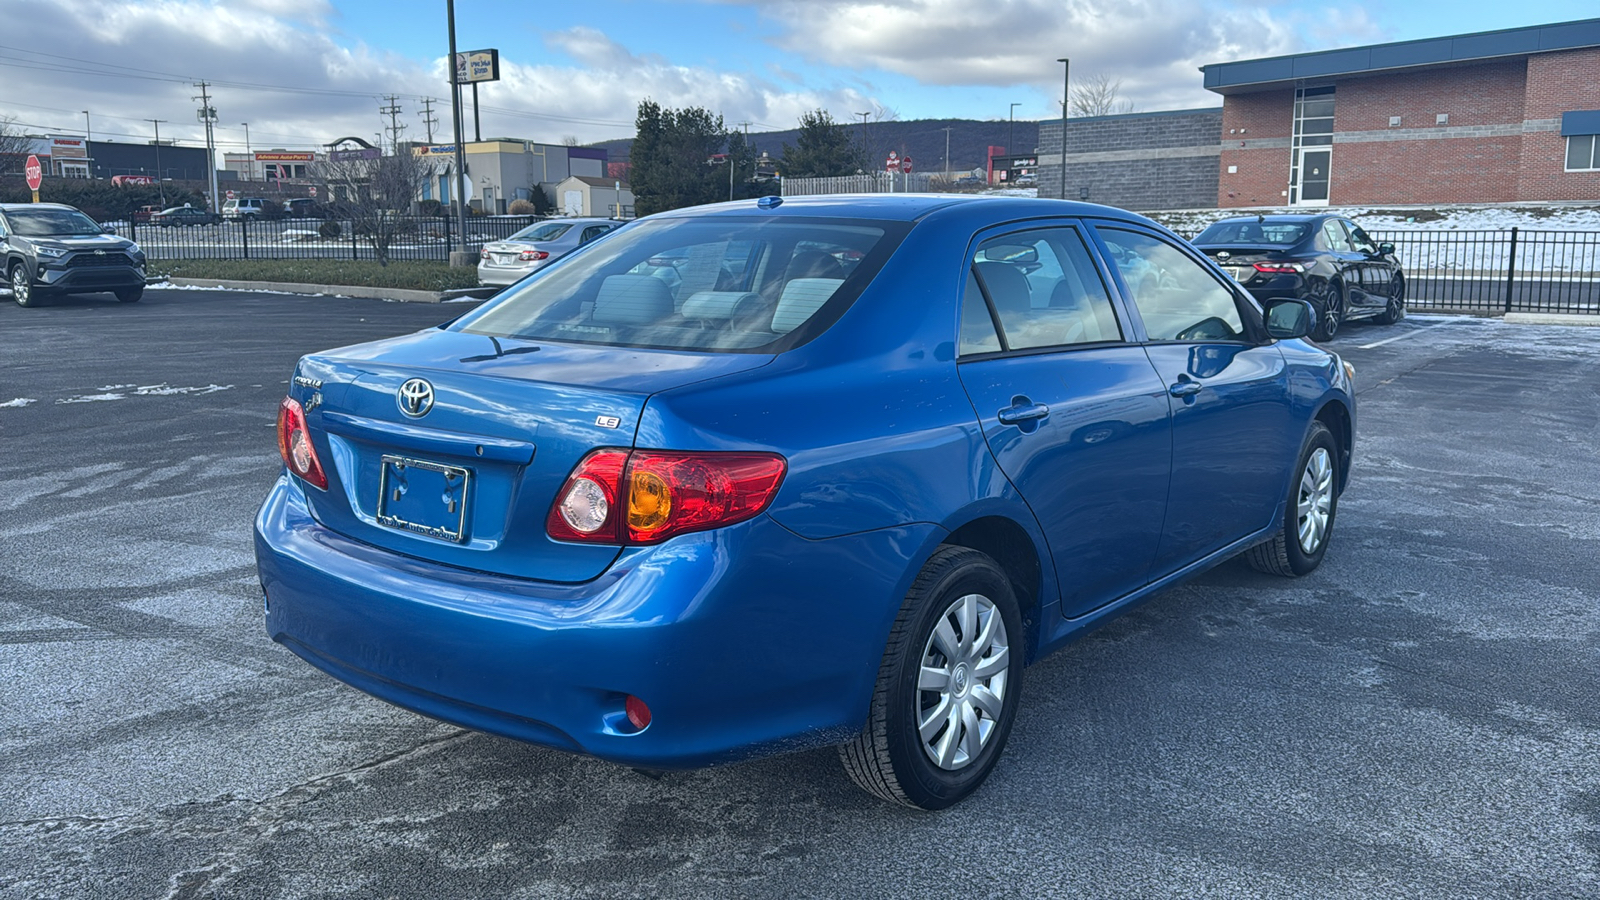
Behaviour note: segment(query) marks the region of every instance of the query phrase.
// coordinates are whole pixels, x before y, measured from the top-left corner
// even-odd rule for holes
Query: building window
[[[1288,196],[1291,205],[1308,205],[1325,206],[1329,202],[1331,178],[1330,172],[1334,127],[1334,86],[1296,89],[1290,175]]]
[[[1587,171],[1600,170],[1600,135],[1569,135],[1567,139],[1566,161],[1565,166],[1566,171]]]

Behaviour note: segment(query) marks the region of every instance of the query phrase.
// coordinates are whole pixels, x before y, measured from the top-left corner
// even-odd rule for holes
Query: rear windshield
[[[908,223],[831,219],[718,217],[647,219],[616,230],[507,290],[485,307],[453,324],[451,329],[500,337],[670,349],[739,352],[776,352],[806,341],[837,319],[872,278],[909,227]]]
[[[1221,222],[1211,225],[1193,240],[1194,244],[1260,244],[1289,245],[1297,243],[1309,233],[1309,225],[1305,223],[1288,223],[1258,222],[1253,220]]]
[[[536,242],[541,241],[551,241],[560,237],[573,226],[569,223],[537,223],[513,234],[508,240]]]

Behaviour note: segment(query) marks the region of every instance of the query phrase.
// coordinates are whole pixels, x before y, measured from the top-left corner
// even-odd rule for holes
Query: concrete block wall
[[[1217,196],[1217,157],[1223,112],[1220,108],[1069,119],[1067,135],[1066,199],[1079,200],[1086,193],[1091,202],[1142,211],[1210,207]],[[1040,123],[1039,197],[1061,197],[1062,170],[1058,163],[1046,162],[1046,157],[1060,157],[1062,124],[1058,121]]]

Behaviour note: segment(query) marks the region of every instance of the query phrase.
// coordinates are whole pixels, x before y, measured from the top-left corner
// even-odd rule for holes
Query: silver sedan
[[[567,218],[537,222],[501,241],[485,244],[481,251],[478,272],[481,284],[499,286],[510,285],[577,248],[622,225],[619,221],[601,218]]]

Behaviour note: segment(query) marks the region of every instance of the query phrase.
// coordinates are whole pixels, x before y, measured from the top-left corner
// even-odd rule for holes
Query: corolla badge
[[[427,381],[420,378],[406,380],[399,388],[396,395],[397,403],[401,411],[409,417],[418,418],[426,414],[431,408],[435,399],[433,386]]]

